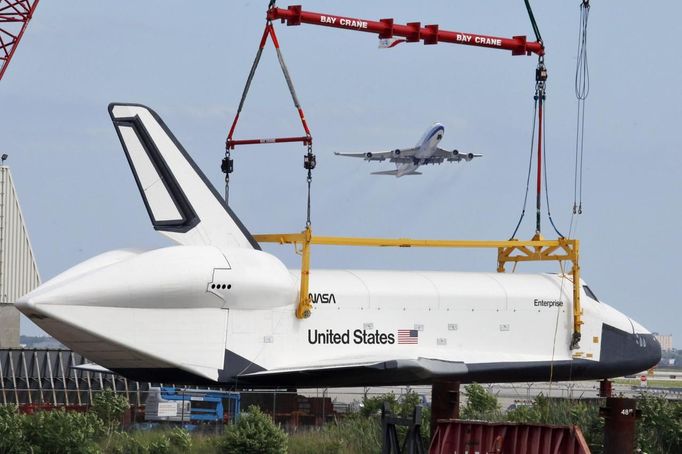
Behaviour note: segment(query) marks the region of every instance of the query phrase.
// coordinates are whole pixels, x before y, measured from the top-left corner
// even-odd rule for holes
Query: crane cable
[[[580,21],[575,80],[575,93],[577,100],[576,138],[575,151],[574,182],[574,197],[573,214],[582,214],[583,161],[584,149],[585,103],[589,93],[590,87],[589,71],[587,53],[587,30],[590,7],[589,0],[582,0],[580,7]]]
[[[537,71],[536,72],[536,90],[534,98],[534,111],[529,162],[524,202],[522,212],[511,239],[515,237],[524,216],[527,203],[527,199],[529,190],[529,185],[532,167],[536,121],[538,110],[538,100],[541,96],[544,104],[545,99],[545,86],[544,81],[540,82]],[[563,238],[563,236],[557,229],[551,216],[549,201],[547,175],[546,129],[546,123],[542,133],[544,143],[543,148],[545,152],[544,169],[544,179],[545,191],[548,215],[550,222],[556,233]],[[554,360],[556,344],[556,339],[558,331],[559,310],[555,322],[552,354],[552,358],[550,362],[550,375],[549,379],[550,395],[553,379],[554,381]],[[530,5],[529,0],[524,0],[531,24],[537,41],[542,43],[542,39]],[[542,69],[546,71],[544,67],[544,58],[540,57],[538,64],[538,70]],[[563,294],[563,278],[559,295]]]
[[[561,238],[566,238],[560,232],[555,225],[552,217],[551,212],[549,200],[548,180],[547,173],[547,159],[548,155],[547,150],[547,143],[545,135],[546,135],[546,123],[543,132],[543,146],[544,158],[543,165],[545,193],[546,197],[547,212],[550,223],[557,235]]]
[[[537,24],[529,2],[529,0],[524,0],[531,24],[537,41],[542,44],[542,39],[540,33],[539,28]]]
[[[589,72],[587,56],[587,27],[590,7],[589,0],[582,0],[580,6],[580,20],[575,82],[575,92],[578,104],[577,115],[574,178],[574,198],[573,213],[569,230],[569,237],[577,230],[577,222],[576,215],[582,214],[582,188],[583,166],[584,125],[585,101],[589,93]],[[550,388],[552,383],[553,373],[554,349],[553,347],[552,364],[550,371]],[[563,292],[565,273],[562,265],[562,277],[561,292]],[[572,378],[573,361],[569,367],[569,382]],[[557,328],[555,324],[554,343],[556,343]],[[556,323],[558,324],[559,314],[557,313]]]
[[[536,123],[536,119],[540,114],[540,128],[545,126],[539,134],[538,139],[540,143],[538,152],[544,151],[545,159],[541,166],[544,173],[544,183],[548,217],[551,225],[559,237],[564,238],[564,235],[559,232],[552,218],[549,200],[547,169],[546,136],[546,121],[543,121],[544,105],[546,102],[546,88],[547,72],[544,62],[544,56],[538,57],[538,65],[536,69],[536,82],[534,100],[535,101],[531,143],[531,149],[524,201],[522,211],[518,222],[511,237],[513,240],[525,215],[532,165]],[[531,24],[537,41],[542,44],[542,40],[539,29],[530,5],[529,0],[524,0]],[[539,234],[540,216],[539,212],[540,206],[539,197],[537,209],[538,209],[537,228]],[[538,192],[540,187],[540,182],[538,182]]]
[[[523,205],[520,217],[515,228],[513,233],[510,238],[511,239],[515,238],[522,221],[525,215],[527,204],[534,152],[536,123],[538,112],[539,87],[538,72],[536,69],[536,83],[534,101],[534,113],[532,125],[530,152],[527,177],[526,186]],[[531,25],[537,41],[542,44],[542,40],[539,29],[530,5],[529,0],[524,0],[524,1]],[[538,69],[544,64],[544,58],[540,56],[539,60]]]
[[[532,169],[532,164],[534,153],[535,142],[536,120],[539,112],[539,101],[546,103],[544,80],[538,80],[536,83],[536,89],[534,97],[534,112],[532,124],[531,142],[526,187],[523,205],[521,214],[513,233],[509,239],[514,239],[525,215],[529,190],[529,186]],[[555,224],[552,217],[549,201],[549,197],[547,171],[546,131],[546,122],[545,127],[542,132],[542,141],[544,142],[542,148],[545,158],[543,163],[544,183],[548,217],[553,228],[559,237],[564,238],[564,235],[560,233]],[[544,63],[542,57],[539,62],[538,68],[544,68]]]
[[[535,100],[534,111],[532,126],[530,152],[527,177],[526,186],[523,205],[521,214],[513,233],[510,238],[510,240],[515,238],[518,230],[525,215],[529,190],[529,186],[532,169],[533,156],[534,156],[535,133],[537,114],[537,105],[538,101],[536,96]]]

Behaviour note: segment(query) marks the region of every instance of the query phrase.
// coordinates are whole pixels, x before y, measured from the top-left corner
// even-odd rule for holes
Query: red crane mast
[[[40,0],[0,0],[0,80],[1,80],[11,60],[33,14]]]

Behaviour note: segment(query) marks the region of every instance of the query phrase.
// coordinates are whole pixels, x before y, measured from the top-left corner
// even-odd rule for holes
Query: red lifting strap
[[[273,25],[269,20],[266,24],[255,59],[252,65],[241,99],[238,109],[228,134],[226,142],[226,149],[233,149],[237,145],[242,145],[272,143],[301,142],[305,145],[312,145],[312,137],[304,115],[303,110],[299,102],[288,70],[283,58]],[[269,35],[274,45],[280,65],[289,89],[294,104],[297,110],[304,130],[306,135],[299,137],[267,138],[261,139],[256,139],[234,140],[232,137],[240,115],[254,75]]]

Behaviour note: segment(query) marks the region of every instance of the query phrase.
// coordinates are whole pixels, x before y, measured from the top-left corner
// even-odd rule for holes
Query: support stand
[[[460,382],[437,382],[432,385],[431,412],[431,433],[430,435],[432,439],[437,426],[438,420],[445,419],[459,419],[460,386]]]
[[[382,444],[382,454],[424,454],[425,452],[423,441],[421,437],[421,406],[417,405],[414,410],[412,418],[402,418],[394,416],[388,408],[385,401],[382,408],[381,418],[383,439]],[[403,426],[408,428],[407,434],[401,448],[398,438],[396,426]]]
[[[604,398],[608,398],[612,396],[612,383],[609,379],[604,379],[600,381],[599,396],[600,397]]]
[[[600,408],[600,414],[605,420],[603,454],[617,454],[634,452],[636,420],[641,416],[641,411],[636,409],[636,400],[628,398],[607,397],[606,402],[606,406]]]

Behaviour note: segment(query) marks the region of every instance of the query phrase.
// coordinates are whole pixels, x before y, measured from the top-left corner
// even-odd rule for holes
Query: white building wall
[[[23,218],[9,167],[0,165],[0,348],[17,347],[19,343],[19,314],[13,305],[18,298],[37,287],[40,283],[40,278]]]

